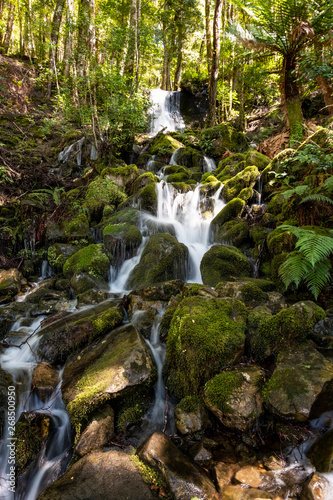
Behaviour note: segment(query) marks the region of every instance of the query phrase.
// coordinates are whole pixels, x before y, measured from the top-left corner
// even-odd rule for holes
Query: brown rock
[[[255,488],[259,488],[268,483],[274,482],[274,477],[273,473],[262,469],[256,466],[245,466],[238,471],[235,475],[235,479],[241,483],[248,486]]]
[[[33,372],[32,381],[35,391],[38,397],[44,402],[48,400],[56,387],[59,381],[59,375],[56,369],[46,362],[42,362],[36,366]]]
[[[226,486],[230,485],[233,478],[236,473],[239,469],[239,465],[237,464],[229,464],[222,462],[218,462],[215,467],[214,470],[219,491],[222,492]]]
[[[96,415],[82,434],[76,447],[76,451],[81,457],[93,451],[99,450],[107,445],[114,432],[114,410],[109,406],[103,411]]]
[[[275,499],[273,500],[278,500],[278,497],[276,497],[272,494],[268,492],[254,488],[245,489],[241,486],[227,486],[223,491],[223,500],[255,500],[259,499],[268,500]]]
[[[327,496],[326,491],[329,487],[329,484],[326,478],[320,475],[321,474],[314,473],[310,480],[304,487],[302,493],[302,500],[328,500],[329,497]]]

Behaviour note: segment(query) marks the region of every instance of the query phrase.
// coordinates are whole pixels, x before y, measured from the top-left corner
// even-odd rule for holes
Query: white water
[[[143,237],[142,242],[137,252],[137,255],[132,258],[125,260],[119,269],[119,270],[114,266],[110,266],[110,273],[109,280],[110,292],[115,293],[122,293],[128,291],[126,287],[127,282],[130,275],[135,266],[139,263],[141,257],[145,247],[148,241],[148,237]]]
[[[164,128],[166,127],[167,131],[183,131],[185,128],[185,124],[180,112],[180,92],[166,91],[159,89],[152,89],[150,92],[150,99],[152,104],[150,112],[152,116],[150,127],[150,133],[155,135]]]
[[[206,174],[206,172],[211,172],[215,170],[216,170],[216,164],[214,160],[214,159],[204,156],[203,161],[203,170]]]

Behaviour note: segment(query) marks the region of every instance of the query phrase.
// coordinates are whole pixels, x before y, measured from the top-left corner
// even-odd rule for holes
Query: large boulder
[[[113,265],[120,266],[124,260],[131,258],[135,255],[142,241],[142,236],[140,230],[134,225],[130,225],[123,223],[124,224],[109,225],[104,228],[103,233],[103,241],[105,246],[113,257],[111,261]]]
[[[93,339],[104,334],[113,329],[122,323],[124,316],[123,308],[119,306],[117,302],[110,300],[102,303],[96,306],[62,318],[42,328],[38,332],[38,336],[42,337],[39,344],[37,353],[39,357],[52,363],[63,363],[67,358],[71,354],[90,343]]]
[[[156,432],[149,437],[141,446],[138,451],[139,457],[150,466],[157,469],[164,477],[168,485],[176,500],[190,500],[196,498],[199,500],[211,500],[216,497],[216,491],[213,484],[206,474],[189,461],[183,454],[171,441],[165,434]]]
[[[251,269],[250,262],[240,250],[234,247],[214,245],[204,255],[200,264],[200,269],[202,277],[203,283],[213,287],[215,287],[219,282],[228,280],[235,277],[249,277],[251,273]]]
[[[47,487],[39,496],[37,500],[90,500],[94,499],[105,500],[144,500],[150,500],[155,498],[149,487],[144,481],[137,466],[135,466],[130,456],[121,451],[111,451],[105,452],[94,452],[87,455],[77,462],[62,476],[56,481]]]
[[[255,166],[247,166],[244,170],[240,172],[230,179],[225,182],[223,190],[223,197],[227,200],[225,201],[230,201],[234,198],[238,197],[241,199],[247,200],[250,196],[247,196],[246,193],[250,193],[252,189],[248,190],[247,188],[253,188],[259,176],[259,169]]]
[[[310,344],[306,344],[297,348],[292,348],[280,353],[277,359],[277,364],[272,376],[263,388],[263,392],[267,408],[275,415],[286,420],[292,420],[302,422],[308,419],[317,417],[324,411],[333,410],[333,364],[322,355]]]
[[[186,298],[179,304],[174,313],[168,334],[165,369],[167,376],[167,386],[179,398],[192,395],[197,395],[200,387],[223,367],[237,362],[243,353],[245,338],[245,329],[247,314],[246,308],[240,301],[229,299],[218,299],[196,296]]]
[[[82,351],[80,356],[71,358],[65,365],[62,387],[63,399],[66,404],[71,419],[78,431],[87,420],[89,415],[99,407],[114,398],[128,393],[130,389],[145,384],[149,386],[153,379],[153,362],[149,350],[141,336],[134,326],[130,324],[119,328],[107,334],[98,342]]]
[[[67,259],[63,267],[63,271],[66,277],[70,277],[81,272],[86,273],[93,277],[102,278],[106,277],[108,273],[110,265],[110,261],[105,252],[102,244],[92,244],[83,248],[72,255]]]
[[[22,286],[22,282],[24,279],[22,275],[18,270],[14,268],[15,269],[4,270],[0,270],[0,303],[5,299],[11,297],[15,295],[20,291]]]
[[[214,218],[211,222],[211,230],[214,232],[221,227],[227,222],[231,220],[239,218],[243,210],[245,205],[245,201],[238,198],[232,200],[224,207],[221,210]]]
[[[114,184],[120,188],[124,190],[129,194],[132,194],[133,186],[135,182],[139,176],[139,171],[136,165],[126,165],[122,166],[114,167],[109,167],[103,170],[101,174],[101,177]]]
[[[209,154],[216,158],[220,159],[223,154],[227,151],[238,152],[242,152],[246,150],[248,146],[246,138],[243,133],[238,131],[230,124],[226,123],[223,123],[214,127],[203,129],[200,136],[200,147],[205,151],[209,150]]]
[[[214,237],[214,242],[222,244],[228,244],[233,246],[238,247],[242,245],[247,242],[249,235],[249,228],[247,223],[239,220],[231,220],[226,222],[220,227],[216,230]]]
[[[263,399],[260,392],[260,387],[264,379],[264,373],[259,367],[251,366],[223,372],[217,375],[205,384],[205,402],[208,407],[219,419],[225,426],[240,431],[246,431],[250,429],[263,412]]]
[[[188,260],[188,248],[183,244],[178,242],[175,237],[167,233],[160,233],[151,236],[147,245],[144,250],[139,263],[133,270],[126,285],[129,288],[140,288],[152,285],[156,283],[176,279],[180,279],[185,280]]]

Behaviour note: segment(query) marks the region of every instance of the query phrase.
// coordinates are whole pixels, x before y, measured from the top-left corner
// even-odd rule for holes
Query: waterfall
[[[205,173],[207,172],[211,172],[215,170],[216,170],[216,164],[214,160],[214,159],[204,156],[203,161],[203,169]]]
[[[155,135],[165,127],[169,131],[184,131],[185,127],[185,124],[180,112],[180,92],[176,91],[166,91],[159,89],[152,89],[150,92],[150,98],[152,105],[150,113],[152,115],[150,127],[150,133]]]

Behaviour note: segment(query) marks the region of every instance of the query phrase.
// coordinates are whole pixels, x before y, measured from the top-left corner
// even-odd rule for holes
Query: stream
[[[43,402],[32,391],[32,373],[37,363],[35,354],[40,338],[36,335],[45,317],[40,315],[27,326],[24,318],[13,324],[7,339],[12,344],[22,344],[20,348],[14,347],[3,349],[0,359],[1,368],[11,375],[16,391],[16,422],[24,415],[48,414],[50,418],[50,431],[47,439],[37,458],[20,478],[14,494],[11,490],[9,463],[10,456],[11,428],[5,425],[4,436],[0,446],[0,498],[24,500],[35,500],[43,489],[58,478],[65,470],[71,455],[73,442],[71,424],[61,397],[62,368],[59,372],[59,383],[47,402]],[[163,167],[156,174],[161,181],[156,184],[157,200],[157,216],[141,211],[139,227],[143,236],[142,242],[135,256],[124,261],[119,267],[111,266],[109,276],[109,291],[113,294],[123,295],[129,292],[127,284],[131,272],[139,262],[151,234],[151,227],[168,226],[179,241],[188,247],[189,259],[186,281],[190,283],[202,283],[200,264],[203,256],[212,245],[210,230],[210,223],[225,205],[222,197],[223,184],[211,195],[206,195],[199,183],[192,191],[181,192],[165,181]],[[172,401],[166,409],[166,391],[163,380],[162,373],[166,347],[160,339],[160,324],[165,310],[161,309],[157,313],[151,331],[150,338],[146,340],[156,365],[158,378],[155,388],[155,401],[145,417],[147,424],[145,431],[148,435],[155,431],[162,431],[168,424],[167,433],[172,435],[175,431]],[[180,93],[163,91],[156,89],[151,91],[152,107],[151,133],[155,134],[165,127],[170,131],[183,130],[185,125],[180,113],[179,106]],[[315,438],[310,438],[299,449],[286,452],[287,462],[284,472],[292,469],[300,477],[307,477],[314,469],[304,455]],[[333,473],[323,474],[329,485],[325,494],[325,500],[333,500]],[[40,280],[32,290],[37,290],[43,279],[48,279],[52,271],[45,260],[42,266]],[[204,156],[202,170],[209,173],[216,168],[214,160]],[[328,419],[326,414],[312,423],[313,430],[320,430],[323,420]],[[258,184],[258,203],[261,205],[262,179]],[[177,158],[176,150],[168,164],[176,164]],[[148,171],[153,170],[151,157],[146,166]],[[72,302],[69,311],[77,311],[76,302]],[[135,326],[138,312],[131,318]],[[23,302],[26,298],[27,293],[18,299]],[[331,428],[333,428],[333,415],[328,415],[332,420]],[[289,498],[287,493],[285,499]]]

